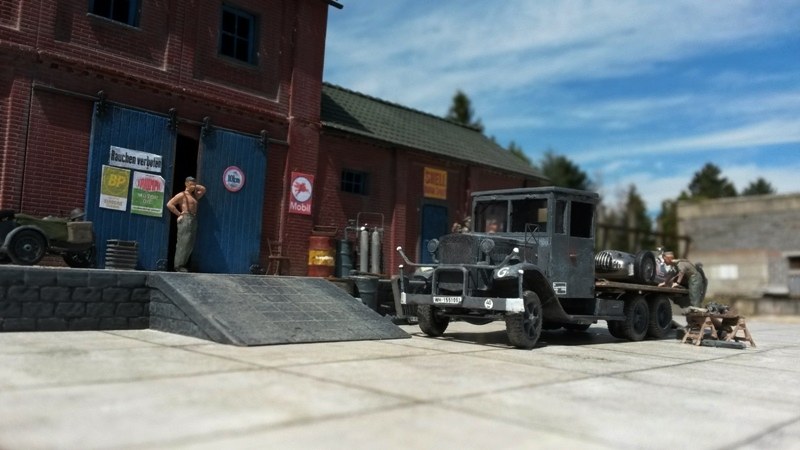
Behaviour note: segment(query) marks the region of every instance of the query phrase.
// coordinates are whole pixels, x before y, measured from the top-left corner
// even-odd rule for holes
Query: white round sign
[[[305,176],[300,176],[295,178],[292,184],[291,189],[291,193],[295,200],[302,203],[307,201],[311,198],[312,194],[312,184]]]
[[[245,175],[243,171],[239,167],[235,166],[230,166],[224,170],[223,175],[223,183],[226,189],[231,192],[237,192],[242,189],[245,183]]]

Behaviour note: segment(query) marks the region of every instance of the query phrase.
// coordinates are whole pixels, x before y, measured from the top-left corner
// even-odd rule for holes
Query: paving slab
[[[800,396],[797,389],[800,324],[747,318],[759,347],[738,350],[698,347],[670,339],[632,343],[612,338],[602,323],[575,335],[562,330],[544,333],[541,346],[529,351],[510,348],[501,322],[482,327],[454,322],[442,338],[424,337],[416,326],[402,326],[411,339],[308,343],[241,348],[152,330],[40,333],[0,333],[0,449],[100,448],[223,448],[396,449],[419,448],[626,448],[671,449],[689,446],[698,449],[739,448],[795,449],[800,439]]]

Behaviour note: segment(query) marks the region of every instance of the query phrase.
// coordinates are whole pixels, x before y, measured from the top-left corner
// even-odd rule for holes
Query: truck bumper
[[[524,312],[524,303],[522,298],[477,297],[463,296],[436,296],[424,294],[412,294],[401,292],[400,297],[401,304],[418,305],[429,305],[441,307],[456,307],[474,310],[499,311],[513,313],[519,313]]]

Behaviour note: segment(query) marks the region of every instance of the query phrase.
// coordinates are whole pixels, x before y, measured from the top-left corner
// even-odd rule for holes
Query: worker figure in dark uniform
[[[659,284],[659,286],[665,286],[669,284],[673,287],[686,286],[689,292],[690,302],[692,306],[699,307],[702,302],[704,283],[703,276],[700,271],[694,264],[687,260],[683,259],[675,259],[673,252],[664,252],[664,263],[676,268],[677,274],[670,278]]]
[[[175,271],[182,272],[186,272],[186,264],[193,250],[197,229],[197,222],[196,217],[198,206],[198,201],[206,193],[206,188],[196,182],[195,178],[191,177],[187,177],[185,181],[185,190],[171,198],[166,206],[173,214],[177,216],[177,238],[174,265]]]

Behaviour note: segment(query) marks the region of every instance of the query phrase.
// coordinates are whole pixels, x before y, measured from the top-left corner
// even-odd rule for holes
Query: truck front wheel
[[[506,314],[505,317],[506,328],[510,344],[518,348],[525,349],[532,349],[537,342],[541,332],[543,324],[543,316],[541,302],[537,294],[531,291],[526,291],[523,293],[524,309],[524,313]]]
[[[426,334],[433,337],[441,336],[449,325],[450,319],[451,318],[438,315],[436,308],[430,305],[419,305],[417,308],[417,316],[420,329]]]

